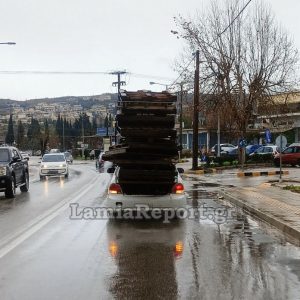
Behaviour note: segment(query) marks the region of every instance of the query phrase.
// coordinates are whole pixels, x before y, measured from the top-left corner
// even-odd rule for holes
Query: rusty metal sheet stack
[[[161,190],[163,185],[167,191],[173,184],[176,176],[175,165],[178,160],[178,154],[177,139],[175,127],[176,111],[176,96],[167,92],[156,93],[158,92],[141,91],[133,92],[121,91],[120,96],[120,101],[118,102],[117,129],[121,136],[121,144],[110,147],[109,151],[105,153],[104,158],[106,160],[112,161],[120,167],[118,178],[124,192],[124,186],[129,188],[129,190],[148,189],[153,191],[158,185]]]

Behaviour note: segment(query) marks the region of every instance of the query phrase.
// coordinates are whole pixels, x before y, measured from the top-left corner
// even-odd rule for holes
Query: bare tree
[[[245,136],[249,124],[257,112],[258,106],[266,110],[273,105],[273,96],[278,93],[288,92],[294,89],[297,83],[296,70],[298,59],[298,52],[287,32],[276,22],[270,7],[259,1],[248,6],[246,10],[240,14],[247,1],[230,0],[222,1],[212,0],[211,5],[204,12],[199,14],[193,19],[180,16],[174,19],[180,31],[171,31],[185,40],[190,53],[193,53],[196,49],[200,49],[201,63],[200,71],[201,75],[201,90],[203,94],[216,94],[212,105],[208,106],[204,103],[208,111],[215,112],[219,111],[224,118],[222,123],[226,124],[226,119],[230,117],[234,124],[230,124],[230,128],[235,131],[237,136]]]

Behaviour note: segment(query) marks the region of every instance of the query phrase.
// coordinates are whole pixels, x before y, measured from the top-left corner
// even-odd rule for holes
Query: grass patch
[[[300,186],[289,185],[282,188],[285,190],[289,190],[293,192],[300,193]]]

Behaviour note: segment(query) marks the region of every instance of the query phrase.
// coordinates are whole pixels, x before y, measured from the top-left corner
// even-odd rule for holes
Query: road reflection
[[[112,220],[107,223],[107,231],[109,252],[117,267],[117,271],[110,279],[110,291],[115,298],[148,299],[168,299],[177,298],[178,292],[176,274],[175,261],[181,258],[184,251],[185,225],[185,221],[176,220],[166,225],[160,221],[149,221],[129,222]]]

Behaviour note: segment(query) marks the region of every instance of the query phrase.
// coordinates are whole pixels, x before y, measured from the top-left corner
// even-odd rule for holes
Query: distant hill
[[[0,110],[7,110],[10,106],[15,105],[19,105],[22,107],[27,108],[32,107],[40,103],[68,103],[72,105],[81,105],[85,108],[89,107],[100,102],[104,104],[112,103],[117,101],[117,94],[106,93],[106,94],[87,96],[65,96],[63,97],[49,98],[33,99],[22,101],[7,99],[0,99]]]

